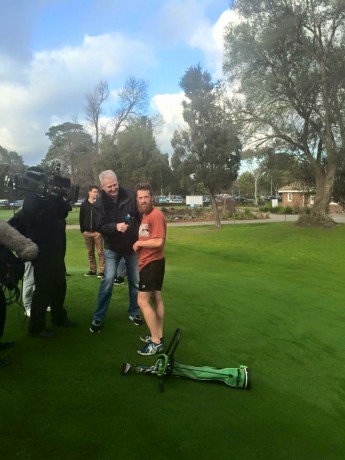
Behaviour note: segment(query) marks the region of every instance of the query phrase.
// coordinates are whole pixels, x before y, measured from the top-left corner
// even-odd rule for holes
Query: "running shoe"
[[[129,320],[133,322],[136,326],[142,326],[143,324],[143,320],[141,319],[139,315],[131,316],[130,314],[129,319]]]
[[[100,333],[102,328],[102,322],[98,320],[93,320],[89,330],[93,333]]]
[[[151,342],[144,347],[138,350],[137,349],[137,353],[144,356],[148,356],[163,352],[164,348],[164,347],[163,343],[155,344],[157,343]]]

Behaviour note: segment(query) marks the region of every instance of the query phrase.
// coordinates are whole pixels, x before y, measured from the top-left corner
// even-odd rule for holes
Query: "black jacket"
[[[32,194],[25,195],[22,209],[25,222],[25,228],[26,236],[36,243],[41,251],[47,249],[57,251],[62,250],[63,246],[63,239],[65,220],[68,214],[68,203],[65,202],[62,197],[50,196],[45,198]]]
[[[133,253],[133,245],[138,239],[139,226],[140,216],[136,204],[135,192],[121,188],[120,186],[116,203],[102,190],[101,195],[96,201],[94,205],[97,215],[97,230],[102,234],[104,241],[104,247],[122,255],[128,255]],[[125,233],[118,232],[116,228],[116,224],[126,222],[126,216],[130,217],[129,227]]]
[[[88,199],[86,199],[81,205],[79,214],[79,218],[80,230],[82,234],[84,231],[93,232],[97,231],[97,227],[96,212],[94,208],[94,203],[90,203]]]
[[[7,222],[13,227],[20,233],[25,236],[27,236],[25,221],[25,218],[22,210],[20,210],[14,214]]]

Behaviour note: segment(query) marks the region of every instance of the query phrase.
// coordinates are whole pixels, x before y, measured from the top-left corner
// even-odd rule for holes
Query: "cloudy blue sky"
[[[114,97],[109,100],[103,124],[116,108],[116,91],[121,88],[129,75],[146,80],[149,86],[151,108],[162,113],[166,123],[157,138],[159,146],[163,152],[171,153],[170,141],[173,131],[182,124],[180,79],[189,66],[200,63],[215,79],[221,77],[223,37],[224,27],[236,17],[229,7],[231,0],[12,0],[2,4],[0,38],[0,145],[8,150],[15,150],[23,157],[26,164],[36,164],[45,156],[49,143],[46,133],[50,126],[69,121],[84,123],[84,110],[86,98],[100,80],[107,81]]]

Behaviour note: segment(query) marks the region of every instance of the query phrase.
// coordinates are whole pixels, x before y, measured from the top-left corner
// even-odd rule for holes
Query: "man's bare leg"
[[[138,294],[138,304],[141,310],[151,334],[151,340],[155,343],[160,343],[160,337],[161,337],[159,329],[159,325],[157,319],[156,308],[154,309],[151,305],[150,300],[151,296],[151,292],[147,292],[139,291]]]

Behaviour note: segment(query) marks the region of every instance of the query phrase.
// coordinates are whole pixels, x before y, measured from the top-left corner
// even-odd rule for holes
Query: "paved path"
[[[286,222],[293,222],[298,219],[298,215],[283,215],[271,214],[269,219],[259,219],[241,220],[237,220],[233,219],[231,220],[221,221],[222,225],[233,224],[258,224],[263,223]],[[214,225],[214,220],[205,221],[185,220],[187,221],[177,220],[176,222],[168,223],[168,226],[174,227],[175,226],[184,226],[207,225]],[[335,222],[345,224],[345,213],[340,214],[331,214],[331,216]],[[80,229],[79,225],[67,225],[66,229]]]

